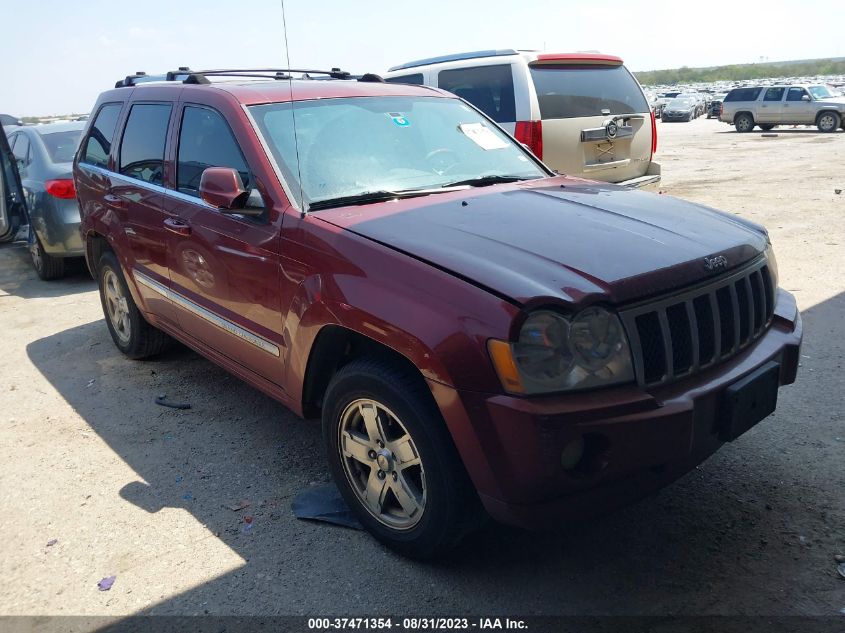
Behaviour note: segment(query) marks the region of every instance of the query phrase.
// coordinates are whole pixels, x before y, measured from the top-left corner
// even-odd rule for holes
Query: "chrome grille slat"
[[[731,357],[749,345],[766,331],[771,322],[774,311],[774,288],[767,262],[763,256],[744,268],[694,288],[625,309],[620,310],[620,316],[629,337],[637,382],[642,386],[655,386],[697,373]]]

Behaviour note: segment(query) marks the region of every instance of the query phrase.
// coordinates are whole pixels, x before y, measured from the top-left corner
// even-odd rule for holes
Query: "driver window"
[[[132,107],[126,125],[120,149],[120,174],[161,186],[163,180],[164,150],[171,109],[170,104],[137,104]]]
[[[787,99],[785,100],[792,102],[801,101],[803,96],[807,94],[806,90],[802,88],[796,87],[792,87],[788,89]]]
[[[239,171],[245,190],[250,189],[250,174],[246,162],[230,128],[220,113],[205,107],[188,106],[184,108],[179,139],[177,166],[177,191],[199,198],[199,185],[203,171],[209,167],[228,167]]]

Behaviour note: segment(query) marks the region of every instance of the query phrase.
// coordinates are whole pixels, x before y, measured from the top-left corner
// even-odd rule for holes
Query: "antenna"
[[[305,217],[307,213],[305,206],[304,194],[302,185],[302,181],[297,131],[296,126],[295,103],[293,99],[292,74],[288,74],[287,79],[289,86],[289,96],[296,155],[297,178],[300,196],[301,212],[301,217]],[[291,68],[290,60],[286,21],[285,0],[280,0],[282,12],[286,67]]]

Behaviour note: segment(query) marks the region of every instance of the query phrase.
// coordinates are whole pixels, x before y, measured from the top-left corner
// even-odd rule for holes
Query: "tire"
[[[764,131],[769,131],[775,128],[777,124],[758,124],[760,128]]]
[[[755,125],[753,118],[749,113],[743,113],[736,116],[734,123],[737,132],[743,133],[747,133],[752,131]]]
[[[441,557],[457,546],[463,537],[478,527],[483,514],[479,501],[439,411],[419,376],[391,361],[367,358],[351,362],[336,373],[329,384],[323,403],[322,427],[329,465],[338,489],[365,528],[377,539],[390,548],[406,556],[423,560]],[[367,491],[376,491],[378,496],[368,506]]]
[[[36,234],[33,232],[30,239],[29,250],[33,266],[40,279],[47,281],[54,280],[63,277],[65,273],[65,263],[63,258],[53,257],[45,252],[41,243]]]
[[[138,309],[128,288],[120,266],[113,252],[107,251],[100,258],[97,271],[97,277],[101,302],[106,323],[113,340],[118,349],[129,358],[140,359],[158,355],[172,345],[172,339],[167,335],[147,322]]]
[[[835,132],[840,126],[842,121],[838,113],[829,111],[820,112],[816,123],[819,131],[826,133]]]

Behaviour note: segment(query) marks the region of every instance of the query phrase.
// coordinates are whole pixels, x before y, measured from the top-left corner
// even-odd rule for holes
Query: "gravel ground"
[[[341,614],[639,614],[835,615],[845,608],[845,580],[837,576],[834,554],[845,553],[845,425],[843,421],[843,309],[845,305],[845,196],[833,192],[845,186],[845,133],[824,135],[809,129],[779,129],[777,138],[735,134],[728,126],[702,118],[690,123],[659,124],[664,192],[735,212],[769,227],[778,255],[782,285],[797,295],[806,330],[798,383],[781,391],[778,412],[673,485],[653,497],[601,519],[540,536],[491,524],[444,564],[411,563],[385,550],[363,532],[295,520],[289,508],[292,497],[306,486],[327,480],[317,426],[297,419],[283,407],[185,348],[154,361],[132,362],[117,354],[103,322],[95,285],[83,270],[50,284],[36,279],[22,244],[0,247],[0,328],[6,335],[0,359],[0,450],[1,534],[0,614]],[[153,401],[158,394],[194,405],[188,412],[160,408]],[[116,574],[111,591],[98,591],[97,582]],[[227,507],[243,499],[251,505],[237,512]],[[252,531],[244,533],[244,515],[254,516]]]

